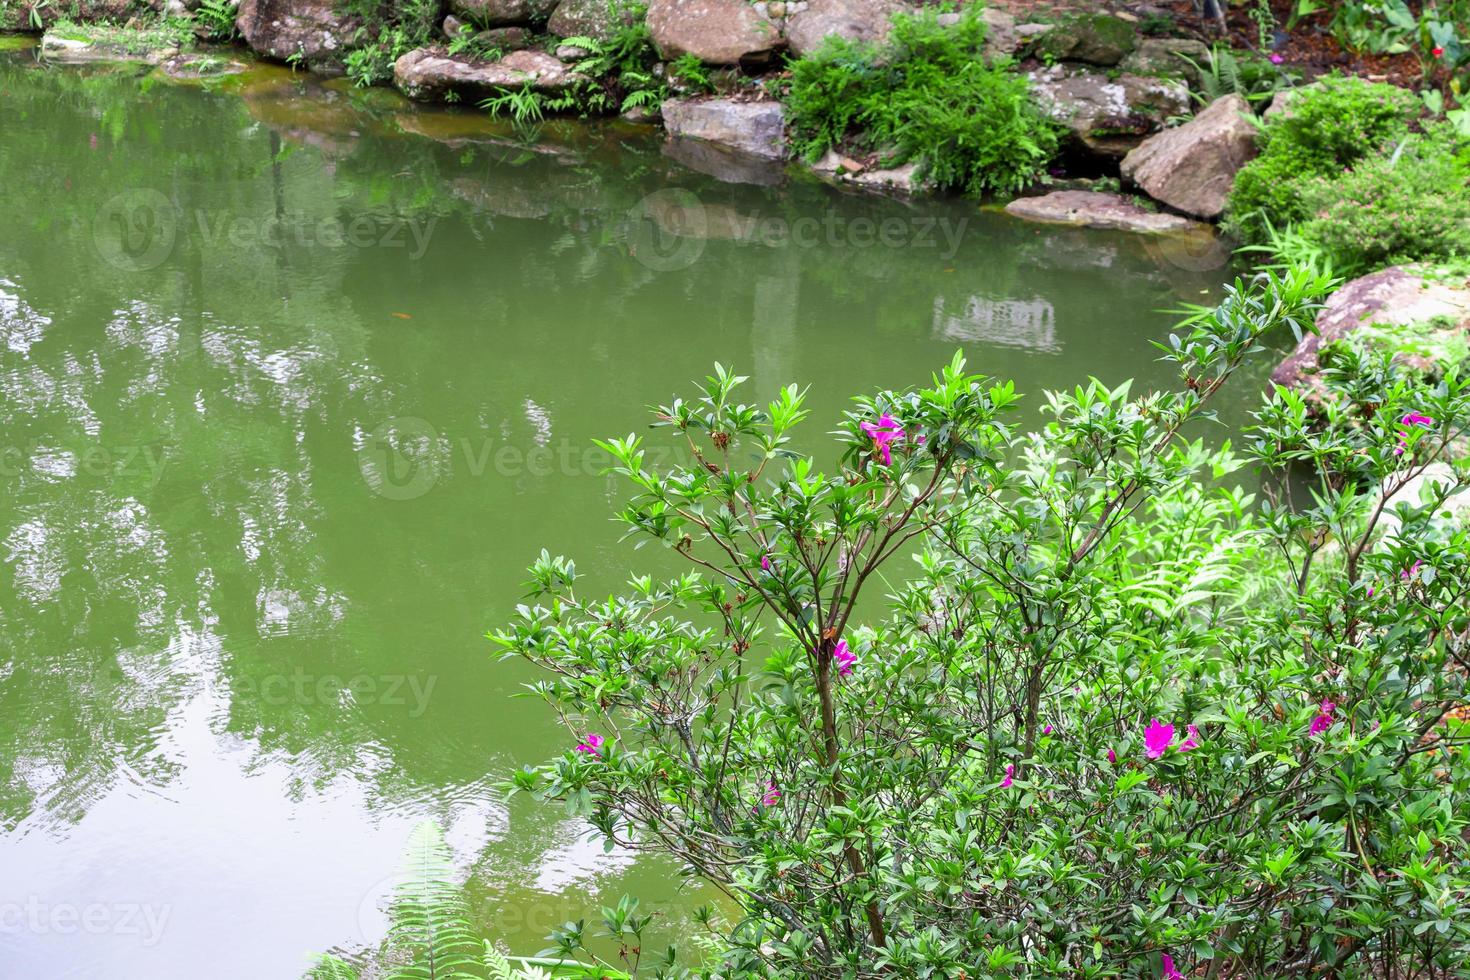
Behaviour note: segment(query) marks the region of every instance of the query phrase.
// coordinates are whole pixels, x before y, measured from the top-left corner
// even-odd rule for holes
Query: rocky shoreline
[[[1020,220],[1179,238],[1196,243],[1214,238],[1237,172],[1258,154],[1258,106],[1231,92],[1206,101],[1198,93],[1212,50],[1196,38],[1146,36],[1128,11],[1028,20],[1002,9],[986,8],[983,58],[1025,74],[1034,103],[1063,130],[1065,152],[1089,178],[1060,175],[1009,200],[1003,210]],[[895,14],[914,9],[896,0],[648,0],[645,23],[668,94],[656,111],[635,107],[622,112],[630,122],[663,125],[667,155],[686,167],[732,183],[777,184],[790,166],[801,166],[830,183],[882,194],[917,194],[933,190],[916,163],[892,166],[876,155],[830,149],[816,161],[799,160],[788,140],[786,113],[779,98],[784,54],[807,55],[832,35],[856,42],[882,42]],[[391,83],[413,101],[472,104],[499,94],[526,92],[549,98],[588,85],[584,45],[611,43],[620,30],[621,9],[605,0],[437,0],[437,39],[394,59]],[[176,78],[197,78],[245,70],[227,54],[189,52],[187,29],[205,15],[204,0],[149,0],[159,20],[176,30],[137,31],[138,8],[126,0],[82,0],[73,21],[62,21],[50,6],[26,9],[12,1],[0,7],[0,30],[44,30],[41,57],[60,62],[131,60],[157,64]],[[341,75],[362,22],[330,0],[239,0],[227,10],[240,41],[255,55],[326,76]],[[1392,268],[1350,282],[1338,295],[1369,298],[1351,324],[1324,310],[1323,338],[1337,340],[1362,323],[1401,323],[1432,317],[1455,320],[1451,329],[1470,333],[1470,286],[1428,280],[1416,269]],[[1310,335],[1274,375],[1277,382],[1307,388],[1320,338]],[[674,62],[699,64],[714,80],[702,88],[679,82]],[[1284,111],[1298,89],[1283,89],[1265,106],[1264,118]],[[1419,316],[1428,292],[1439,298],[1432,312]],[[112,25],[78,32],[76,24]]]

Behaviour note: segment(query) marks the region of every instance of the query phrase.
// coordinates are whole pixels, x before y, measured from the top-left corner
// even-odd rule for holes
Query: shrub
[[[791,63],[792,79],[784,100],[795,151],[810,160],[849,139],[857,146],[882,152],[893,162],[918,161],[920,172],[940,186],[973,194],[1016,191],[1039,176],[1058,148],[1057,128],[1030,102],[1028,81],[999,64],[986,64],[982,55],[986,27],[974,5],[953,26],[941,27],[934,11],[895,16],[890,37],[881,47],[830,36],[816,52]]]
[[[1274,115],[1266,121],[1261,154],[1239,171],[1226,207],[1232,229],[1248,241],[1264,241],[1268,227],[1279,227],[1307,216],[1302,197],[1302,183],[1314,177],[1338,174],[1361,159],[1374,155],[1408,133],[1408,123],[1418,112],[1418,100],[1409,92],[1391,85],[1367,83],[1351,78],[1329,78],[1297,91],[1286,112]]]
[[[431,43],[438,25],[440,10],[438,0],[342,0],[338,8],[342,16],[360,19],[361,25],[352,37],[343,59],[345,72],[359,87],[379,84],[392,80],[394,62],[405,53]]]
[[[927,386],[860,397],[836,428],[841,454],[828,468],[792,448],[807,408],[795,385],[762,408],[739,400],[740,378],[718,367],[697,396],[655,410],[688,464],[654,468],[636,436],[605,442],[634,495],[620,515],[631,536],[661,542],[697,569],[664,582],[639,576],[622,596],[582,598],[571,562],[543,555],[531,570],[535,599],[494,640],[546,670],[533,688],[568,724],[567,751],[558,761],[515,774],[513,787],[559,801],[615,844],[667,852],[739,903],[723,975],[1059,977],[1215,976],[1446,976],[1470,955],[1466,742],[1466,668],[1470,666],[1470,530],[1441,515],[1447,494],[1470,483],[1470,466],[1388,511],[1383,497],[1424,472],[1470,424],[1470,383],[1454,374],[1430,384],[1389,361],[1349,351],[1324,369],[1321,426],[1311,426],[1303,397],[1274,392],[1246,434],[1247,457],[1274,474],[1298,466],[1291,480],[1266,482],[1264,499],[1222,482],[1243,460],[1182,436],[1269,331],[1308,324],[1325,281],[1295,273],[1231,288],[1221,306],[1195,316],[1163,350],[1182,375],[1179,391],[1139,394],[1095,382],[1041,399],[1042,430],[1025,431],[1012,385],[968,373],[958,357]],[[888,614],[865,624],[880,579],[891,592]]]
[[[1320,245],[1340,272],[1351,274],[1405,261],[1470,258],[1470,172],[1454,155],[1450,137],[1444,129],[1439,136],[1412,137],[1397,154],[1370,157],[1345,174],[1312,178],[1300,186],[1305,212],[1311,217],[1300,225],[1302,235]]]

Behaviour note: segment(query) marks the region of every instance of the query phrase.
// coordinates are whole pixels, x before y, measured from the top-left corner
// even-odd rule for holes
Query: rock
[[[1279,115],[1290,117],[1290,104],[1305,88],[1309,88],[1313,86],[1305,86],[1298,88],[1290,88],[1277,91],[1273,97],[1271,102],[1263,114],[1263,118],[1268,120]]]
[[[351,38],[361,26],[360,19],[340,14],[333,0],[241,0],[236,19],[236,26],[246,44],[257,53],[282,61],[299,57],[307,68],[318,74],[334,75],[343,73],[344,40]]]
[[[1405,326],[1428,322],[1444,316],[1460,330],[1470,330],[1470,285],[1460,286],[1425,279],[1410,266],[1395,266],[1348,282],[1330,296],[1316,318],[1317,333],[1304,336],[1294,351],[1271,373],[1273,383],[1290,387],[1311,386],[1318,367],[1318,353],[1322,346],[1342,339],[1363,326],[1374,325]]]
[[[580,61],[586,59],[589,53],[586,49],[573,45],[568,44],[558,45],[555,51],[555,57],[560,61],[569,63]]]
[[[187,5],[181,0],[167,0],[165,7],[164,12],[168,17],[179,18],[185,18],[189,16],[190,11]]]
[[[663,154],[680,165],[715,178],[726,183],[772,186],[780,183],[785,175],[782,161],[764,156],[758,156],[719,144],[697,139],[675,137],[664,142]]]
[[[1120,168],[1122,176],[1143,188],[1150,196],[1185,213],[1207,220],[1220,217],[1237,171],[1257,154],[1255,126],[1245,117],[1250,115],[1249,105],[1240,95],[1232,94],[1219,98],[1187,123],[1152,136],[1125,157]]]
[[[1426,465],[1422,472],[1399,483],[1396,477],[1390,486],[1379,487],[1381,497],[1387,489],[1387,506],[1382,509],[1375,530],[1377,538],[1375,550],[1379,549],[1398,533],[1402,523],[1397,510],[1400,505],[1421,506],[1424,501],[1424,492],[1437,483],[1446,488],[1455,486],[1457,481],[1453,467],[1449,463],[1438,461]],[[1470,518],[1470,488],[1462,488],[1448,496],[1436,513],[1463,526]]]
[[[531,32],[523,27],[512,26],[486,29],[477,33],[474,39],[478,45],[486,49],[498,49],[505,52],[516,51],[529,47],[533,39]]]
[[[493,62],[476,62],[460,57],[448,55],[440,48],[420,48],[401,56],[394,65],[394,82],[408,97],[420,100],[440,99],[452,91],[471,99],[478,99],[506,89],[519,89],[527,85],[539,92],[559,92],[585,79],[551,55],[541,51],[524,50],[512,52]]]
[[[885,169],[871,169],[845,176],[845,181],[866,189],[887,193],[896,192],[907,194],[923,193],[932,190],[932,182],[920,177],[918,163],[909,163],[898,167]]]
[[[1126,74],[1111,79],[1107,74],[1074,66],[1056,65],[1030,72],[1033,98],[1048,115],[1067,126],[1080,144],[1095,155],[1118,159],[1139,145],[1146,136],[1161,129],[1167,119],[1187,111],[1190,104],[1188,88],[1183,82]]]
[[[49,33],[42,37],[40,52],[43,59],[66,63],[111,62],[138,62],[157,65],[178,54],[178,46],[172,43],[153,48],[98,39],[82,39],[56,36]]]
[[[1193,66],[1208,67],[1210,59],[1210,50],[1203,42],[1192,39],[1160,38],[1142,38],[1133,52],[1123,59],[1119,66],[1124,71],[1139,75],[1197,80],[1200,70]]]
[[[531,23],[538,24],[545,23],[556,7],[556,0],[451,0],[450,7],[455,15],[483,27],[491,27]]]
[[[776,23],[745,0],[650,0],[646,17],[654,42],[663,57],[669,61],[690,53],[707,64],[732,65],[743,63],[758,64],[767,61],[783,39]]]
[[[620,17],[626,22],[633,18],[626,8],[615,9],[610,0],[561,0],[551,15],[547,25],[549,32],[560,37],[573,37],[582,36],[605,42],[612,40]]]
[[[793,54],[799,56],[813,52],[826,37],[834,35],[851,40],[877,42],[887,37],[892,14],[909,9],[901,0],[811,0],[805,9],[788,17],[785,27],[786,40]],[[940,16],[958,19],[958,14]]]
[[[464,31],[472,29],[459,18],[451,14],[445,17],[442,23],[441,28],[443,36],[450,39],[454,38]]]
[[[1020,198],[1009,203],[1005,208],[1006,213],[1025,220],[1054,224],[1155,234],[1188,231],[1200,224],[1183,217],[1146,210],[1127,198],[1114,194],[1072,190],[1054,192],[1038,197]]]
[[[1079,61],[1106,67],[1116,66],[1135,49],[1136,41],[1135,28],[1129,22],[1109,14],[1095,13],[1070,17],[1057,24],[1033,43],[1032,51],[1036,56],[1061,61]]]
[[[239,61],[214,55],[182,54],[167,59],[162,65],[162,70],[168,77],[183,81],[190,81],[235,75],[247,71],[249,66]]]
[[[619,117],[628,122],[642,125],[657,123],[660,118],[658,110],[644,106],[633,106],[622,112]]]
[[[671,136],[698,139],[728,147],[758,158],[769,160],[780,160],[785,156],[784,119],[781,105],[776,102],[737,102],[729,99],[712,98],[708,99],[674,99],[663,102],[662,111],[665,127]]]

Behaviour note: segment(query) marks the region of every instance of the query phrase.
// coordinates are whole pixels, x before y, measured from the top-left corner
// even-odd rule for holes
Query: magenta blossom
[[[892,463],[890,448],[892,443],[903,439],[905,435],[904,429],[890,414],[885,412],[881,416],[876,424],[865,421],[860,424],[861,429],[874,440],[874,447],[881,457],[883,465],[888,466]]]
[[[1173,726],[1161,724],[1157,719],[1151,719],[1151,723],[1145,732],[1145,744],[1147,758],[1152,759],[1160,758],[1173,742],[1175,730]]]
[[[852,653],[845,639],[838,641],[834,650],[833,658],[838,667],[839,676],[846,677],[850,675],[857,660],[856,655]]]
[[[1316,736],[1330,728],[1333,722],[1332,714],[1336,706],[1333,702],[1324,700],[1319,707],[1319,712],[1310,723],[1309,732],[1311,736]]]
[[[1117,759],[1116,754],[1114,750],[1110,748],[1107,752],[1107,760],[1111,763],[1116,763]]]
[[[1051,724],[1046,724],[1043,729],[1043,734],[1048,735],[1052,733],[1053,727]]]
[[[768,573],[772,571],[772,562],[769,554],[763,554],[760,561],[760,566],[762,570]]]
[[[1401,580],[1409,580],[1416,574],[1423,564],[1422,560],[1417,560],[1409,567],[1401,572]]]
[[[596,733],[589,733],[585,736],[583,741],[577,744],[575,751],[595,756],[600,756],[605,742],[604,737]]]
[[[1269,58],[1270,62],[1275,65],[1279,65],[1283,63],[1285,59],[1280,53],[1273,53]]]
[[[1403,416],[1399,424],[1403,431],[1398,434],[1399,445],[1394,450],[1394,455],[1402,455],[1408,445],[1408,438],[1410,429],[1415,426],[1426,428],[1432,427],[1435,421],[1432,417],[1415,412],[1411,412]]]
[[[1184,976],[1177,970],[1169,953],[1161,954],[1162,980],[1185,980]]]
[[[1196,726],[1191,724],[1187,726],[1187,738],[1180,744],[1179,751],[1186,752],[1199,747],[1199,741],[1200,737]]]
[[[777,804],[781,797],[781,793],[773,781],[767,781],[763,792],[759,798],[759,805],[768,808]]]
[[[1000,784],[1000,788],[1008,788],[1013,784],[1014,764],[1007,764],[1005,768],[1005,776]]]

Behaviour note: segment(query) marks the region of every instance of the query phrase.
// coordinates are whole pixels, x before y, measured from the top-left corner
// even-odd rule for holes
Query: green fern
[[[437,825],[427,820],[416,827],[410,839],[405,880],[398,887],[391,908],[387,945],[394,952],[411,956],[411,962],[388,973],[389,980],[458,980],[478,977],[471,970],[481,965],[484,944],[470,929],[468,908],[457,885],[452,881],[453,869],[450,854]]]

